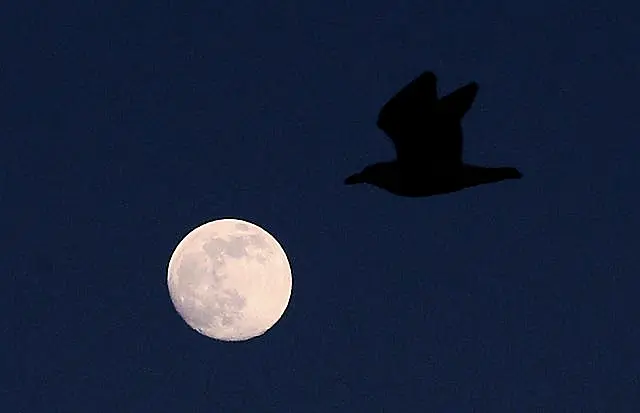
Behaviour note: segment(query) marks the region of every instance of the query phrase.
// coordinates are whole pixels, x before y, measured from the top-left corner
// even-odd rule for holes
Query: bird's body
[[[345,180],[345,184],[368,183],[400,196],[418,197],[449,193],[473,186],[501,181],[507,179],[518,179],[523,176],[517,169],[509,167],[485,167],[466,164],[462,161],[463,138],[461,124],[462,117],[470,109],[479,87],[474,81],[439,100],[437,96],[435,75],[430,72],[425,72],[401,90],[382,107],[377,124],[392,140],[396,149],[397,159],[389,162],[380,162],[366,167],[362,172],[352,175]]]
[[[366,182],[385,190],[395,195],[407,197],[422,197],[449,193],[479,185],[495,182],[506,179],[516,179],[522,176],[515,168],[503,167],[486,167],[464,164],[457,166],[446,165],[430,167],[415,167],[395,161],[381,162],[369,166],[366,174],[377,177]]]

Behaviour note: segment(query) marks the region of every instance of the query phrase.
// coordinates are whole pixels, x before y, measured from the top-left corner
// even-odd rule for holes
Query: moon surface
[[[169,261],[167,281],[170,296],[176,310],[188,325],[205,336],[224,341],[242,341],[264,334],[280,319],[286,309],[291,295],[292,283],[291,269],[284,250],[273,236],[255,224],[237,219],[221,219],[206,223],[194,229],[178,244]]]

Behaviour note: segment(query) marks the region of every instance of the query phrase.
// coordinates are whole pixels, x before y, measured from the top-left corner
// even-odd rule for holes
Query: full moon
[[[255,224],[237,219],[221,219],[204,224],[194,229],[178,244],[169,261],[167,280],[170,297],[178,313],[191,328],[208,337],[225,341],[242,341],[264,334],[280,319],[287,307],[291,294],[292,282],[291,269],[284,250],[273,236]]]

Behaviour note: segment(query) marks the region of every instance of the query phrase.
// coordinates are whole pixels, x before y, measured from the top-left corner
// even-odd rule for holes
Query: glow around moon
[[[291,270],[285,253],[277,241],[266,231],[254,224],[236,219],[222,219],[207,223],[191,231],[177,246],[171,257],[168,268],[168,287],[171,299],[177,311],[188,325],[203,335],[225,341],[239,341],[262,335],[282,317],[290,299],[292,284]]]

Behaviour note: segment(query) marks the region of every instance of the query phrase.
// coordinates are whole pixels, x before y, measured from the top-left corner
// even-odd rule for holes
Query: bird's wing
[[[463,147],[463,136],[461,122],[463,117],[471,107],[475,99],[479,88],[477,83],[471,82],[440,99],[435,110],[434,119],[427,128],[430,135],[430,139],[422,145],[417,145],[420,149],[429,153],[426,157],[430,162],[462,163]]]
[[[402,128],[406,123],[415,124],[417,120],[424,116],[437,101],[436,77],[434,73],[430,72],[424,72],[394,95],[382,108],[379,113],[377,121],[377,126],[393,139],[393,135],[397,135],[398,128]]]
[[[420,99],[417,92],[411,91],[411,86],[429,79],[429,71],[399,92],[386,106],[392,103],[396,97],[403,95],[397,102],[408,102],[404,106],[393,102],[393,110],[407,110],[401,114],[397,114],[385,108],[381,111],[382,125],[379,118],[378,125],[393,141],[399,161],[419,165],[429,164],[433,165],[454,164],[462,163],[463,139],[461,124],[461,119],[471,106],[478,91],[478,85],[474,82],[467,85],[438,100]],[[435,92],[435,77],[431,74],[433,88]],[[394,116],[382,114],[386,110]]]
[[[458,89],[441,99],[438,104],[438,112],[440,117],[442,117],[453,120],[460,120],[472,106],[479,88],[477,82],[472,82]]]
[[[440,128],[439,135],[433,139],[428,148],[429,153],[432,154],[428,159],[433,163],[458,164],[462,164],[463,146],[463,134],[461,124],[459,121],[453,121]]]

